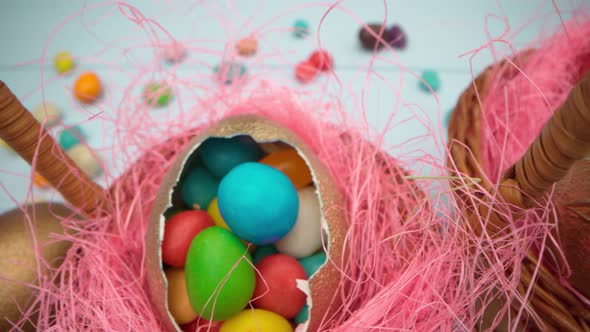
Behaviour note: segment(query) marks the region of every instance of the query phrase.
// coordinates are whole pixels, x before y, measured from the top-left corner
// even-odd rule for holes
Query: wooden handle
[[[104,190],[90,179],[65,153],[57,143],[20,102],[4,82],[0,81],[0,137],[17,153],[31,165],[37,152],[36,171],[48,181],[69,203],[94,217],[106,202]]]
[[[588,156],[590,152],[590,74],[587,74],[573,89],[565,102],[553,115],[543,128],[540,134],[531,145],[520,160],[504,174],[504,179],[514,179],[520,188],[525,193],[533,200],[537,200],[547,192],[553,184],[562,179],[567,173],[572,165],[577,161]]]

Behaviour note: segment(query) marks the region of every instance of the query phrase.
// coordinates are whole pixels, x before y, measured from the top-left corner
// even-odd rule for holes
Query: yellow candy
[[[283,317],[270,311],[259,309],[246,309],[246,310],[226,320],[222,325],[219,332],[249,332],[253,331],[260,332],[292,332],[293,330],[290,323]]]
[[[74,60],[71,54],[67,52],[61,52],[56,55],[54,62],[54,65],[56,70],[59,74],[63,74],[67,73],[73,69],[75,64],[74,65]]]
[[[166,276],[168,283],[168,307],[170,312],[178,324],[186,324],[191,322],[197,318],[198,314],[194,312],[189,300],[186,283],[185,274],[184,270],[181,268],[173,268],[165,271]]]
[[[0,146],[1,146],[9,152],[14,153],[14,151],[4,140],[0,140]]]
[[[218,226],[226,229],[231,231],[221,215],[218,206],[218,201],[216,196],[215,198],[213,198],[208,207],[207,211],[213,220],[216,226]]]

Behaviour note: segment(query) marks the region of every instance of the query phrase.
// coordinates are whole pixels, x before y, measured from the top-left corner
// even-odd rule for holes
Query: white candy
[[[34,116],[37,121],[43,124],[44,123],[45,128],[49,128],[55,126],[59,121],[61,117],[61,113],[57,106],[51,103],[45,103],[38,106],[32,111],[32,115]]]
[[[90,148],[82,144],[78,144],[66,151],[67,155],[74,161],[74,163],[90,176],[93,177],[99,175],[102,170],[100,164],[100,162],[90,149]]]
[[[315,188],[311,186],[298,190],[299,204],[299,213],[295,224],[289,233],[275,244],[275,246],[279,252],[298,258],[306,257],[312,254],[322,247],[321,228],[321,212],[318,195],[316,193]]]

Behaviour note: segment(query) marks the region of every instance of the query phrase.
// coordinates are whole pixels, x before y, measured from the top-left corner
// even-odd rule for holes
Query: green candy
[[[193,168],[182,181],[181,188],[181,196],[183,200],[188,207],[201,209],[206,210],[213,198],[217,195],[217,191],[219,184],[219,180],[205,168],[201,167]]]
[[[255,272],[251,265],[252,259],[246,248],[239,238],[225,229],[217,226],[212,226],[201,231],[193,240],[188,251],[185,269],[187,284],[187,290],[190,302],[195,312],[205,319],[215,321],[222,321],[242,311],[248,304],[253,294],[255,285]]]
[[[144,94],[144,98],[146,103],[152,106],[158,106],[162,107],[168,104],[172,98],[172,91],[170,87],[166,83],[162,83],[152,82],[145,87]]]

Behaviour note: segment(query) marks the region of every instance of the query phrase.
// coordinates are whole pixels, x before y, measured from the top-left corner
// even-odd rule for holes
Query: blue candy
[[[83,130],[78,126],[74,126],[76,127],[69,128],[62,131],[59,136],[59,143],[64,150],[67,150],[80,143],[84,140],[85,136]]]
[[[294,22],[294,29],[293,33],[296,38],[303,38],[309,34],[309,25],[306,20],[300,19],[299,19]]]
[[[225,138],[211,137],[204,141],[199,148],[200,156],[203,165],[214,175],[219,178],[223,177],[232,169],[242,163],[256,161],[260,159],[262,155],[262,151],[254,140],[248,136],[241,135],[230,138]]]
[[[326,262],[326,253],[322,251],[320,252],[315,254],[301,259],[299,259],[300,264],[302,265],[305,271],[308,278],[310,278],[319,268],[321,266]]]
[[[219,183],[218,179],[213,176],[208,170],[202,167],[193,168],[182,181],[181,188],[181,196],[183,200],[188,207],[193,208],[197,205],[202,209],[206,210],[212,199],[216,196]]]
[[[285,236],[295,224],[298,215],[299,201],[297,191],[287,176],[278,170],[270,166],[254,162],[248,162],[235,167],[221,180],[218,191],[218,204],[221,215],[233,232],[240,238],[257,245],[264,245],[273,243]]]

